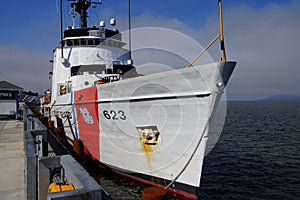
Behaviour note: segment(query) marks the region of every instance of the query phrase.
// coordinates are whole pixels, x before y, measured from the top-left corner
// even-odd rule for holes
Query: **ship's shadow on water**
[[[205,157],[199,193],[199,199],[299,199],[300,193],[300,102],[229,102],[227,108],[227,115],[224,128],[220,138],[214,149]]]

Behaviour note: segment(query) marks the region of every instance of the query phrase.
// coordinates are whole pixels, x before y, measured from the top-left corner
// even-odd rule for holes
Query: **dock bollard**
[[[151,187],[144,189],[142,192],[142,200],[162,200],[166,199],[167,195],[167,191],[163,188],[155,187]]]

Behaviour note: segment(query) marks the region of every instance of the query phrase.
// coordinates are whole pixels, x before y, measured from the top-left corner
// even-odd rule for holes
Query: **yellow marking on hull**
[[[152,176],[152,169],[151,165],[152,155],[152,149],[151,145],[145,144],[146,140],[145,139],[141,139],[141,143],[142,149],[144,152],[146,156],[147,162],[148,164],[149,172]]]

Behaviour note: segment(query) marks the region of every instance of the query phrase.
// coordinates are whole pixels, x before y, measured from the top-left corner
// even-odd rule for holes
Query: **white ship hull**
[[[72,112],[73,128],[77,137],[83,140],[85,146],[94,157],[104,164],[124,172],[134,173],[162,179],[168,183],[173,180],[176,188],[176,183],[195,187],[199,187],[206,144],[208,136],[209,124],[213,111],[234,68],[236,62],[220,62],[145,76],[104,84],[72,92],[66,95],[57,97],[53,111],[61,117],[67,112]]]

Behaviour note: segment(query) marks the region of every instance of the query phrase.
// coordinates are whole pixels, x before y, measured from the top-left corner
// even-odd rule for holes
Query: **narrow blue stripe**
[[[78,139],[78,134],[76,122],[78,120],[76,120],[75,105],[73,102],[74,98],[74,94],[72,91],[70,97],[71,95],[71,101],[72,111],[73,117],[74,121],[73,119],[74,124],[75,134],[76,139]]]

